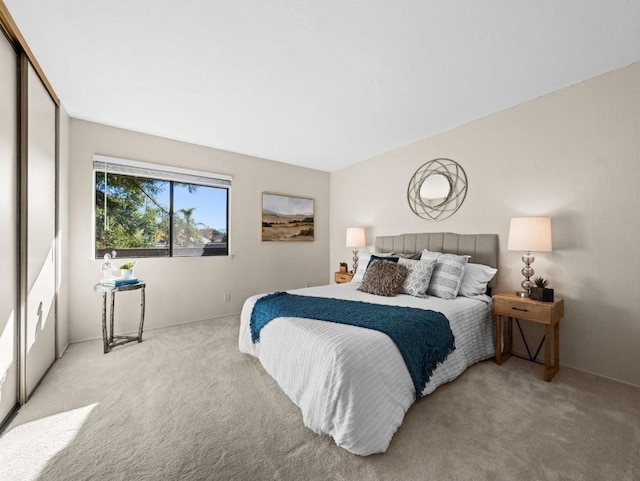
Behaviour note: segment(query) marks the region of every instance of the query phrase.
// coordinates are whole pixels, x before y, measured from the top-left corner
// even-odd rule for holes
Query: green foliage
[[[119,269],[131,269],[134,267],[135,263],[136,262],[127,261],[129,262],[126,262],[119,267]]]
[[[347,267],[348,264],[345,262],[341,262],[338,264],[342,267]]]
[[[114,174],[109,174],[105,182],[105,173],[96,173],[96,249],[115,248],[152,247],[160,243],[168,243],[169,237],[169,223],[168,206],[161,205],[156,199],[158,195],[168,188],[169,182]],[[106,212],[105,209],[105,194],[106,196]]]
[[[170,241],[170,225],[169,206],[159,199],[166,199],[171,183],[166,181],[99,172],[96,173],[95,208],[96,250],[144,248],[168,248]],[[173,214],[173,246],[178,247],[190,247],[214,242],[225,243],[228,235],[196,221],[194,215],[195,207],[177,209]],[[200,186],[174,182],[174,188],[179,187],[186,188],[190,194],[195,192]]]
[[[193,213],[196,208],[189,208],[185,209],[180,209],[174,216],[174,246],[189,247],[195,244],[201,243],[202,236],[198,228],[198,225],[203,225],[195,222],[193,218]]]
[[[538,277],[534,278],[534,283],[535,287],[542,288],[546,288],[548,284],[548,280],[545,279],[541,277]]]

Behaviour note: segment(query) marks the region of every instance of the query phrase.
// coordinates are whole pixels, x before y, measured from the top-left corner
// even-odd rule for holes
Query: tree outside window
[[[95,212],[96,229],[95,256],[99,258],[115,249],[120,257],[151,257],[228,255],[227,235],[228,225],[228,190],[224,188],[108,173],[97,171],[95,181],[96,197]]]

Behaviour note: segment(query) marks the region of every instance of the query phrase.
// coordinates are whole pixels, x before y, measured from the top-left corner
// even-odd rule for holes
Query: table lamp
[[[347,228],[346,237],[346,247],[354,247],[353,251],[353,272],[355,273],[357,269],[358,265],[358,248],[366,246],[365,237],[365,229],[361,227],[351,227]]]
[[[529,297],[533,283],[530,280],[534,273],[534,269],[530,266],[536,258],[531,254],[532,251],[545,252],[552,252],[552,240],[551,219],[547,217],[520,217],[511,219],[509,233],[507,249],[511,251],[526,251],[522,257],[525,267],[522,268],[521,272],[525,278],[521,284],[523,290],[516,293],[521,297]]]

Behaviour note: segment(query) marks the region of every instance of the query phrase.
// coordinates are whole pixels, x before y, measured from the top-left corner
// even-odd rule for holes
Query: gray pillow
[[[436,262],[436,260],[415,260],[400,258],[398,264],[406,266],[408,270],[408,274],[399,293],[403,293],[418,297],[427,297],[426,293],[431,279]]]
[[[487,289],[487,285],[497,273],[497,269],[484,265],[472,263],[467,263],[464,274],[458,294],[460,296],[465,296],[470,297],[485,294]]]
[[[378,260],[374,260],[368,267],[366,271],[362,282],[358,290],[376,295],[390,297],[396,296],[399,292],[408,273],[407,267],[393,262]]]
[[[421,260],[436,260],[435,268],[428,287],[427,294],[446,299],[454,299],[458,294],[468,259],[468,256],[461,256],[450,254],[445,254],[423,251]]]

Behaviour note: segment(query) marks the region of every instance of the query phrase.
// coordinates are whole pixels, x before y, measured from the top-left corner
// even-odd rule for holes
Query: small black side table
[[[125,285],[117,287],[103,285],[99,283],[94,286],[94,291],[103,293],[102,324],[104,354],[109,353],[113,348],[133,341],[142,342],[142,338],[145,310],[145,293],[146,283],[140,280],[138,283]],[[141,290],[141,307],[140,322],[137,336],[114,335],[114,318],[115,296],[116,292],[132,291],[134,290]],[[107,293],[111,293],[110,317],[109,330],[107,328]]]

